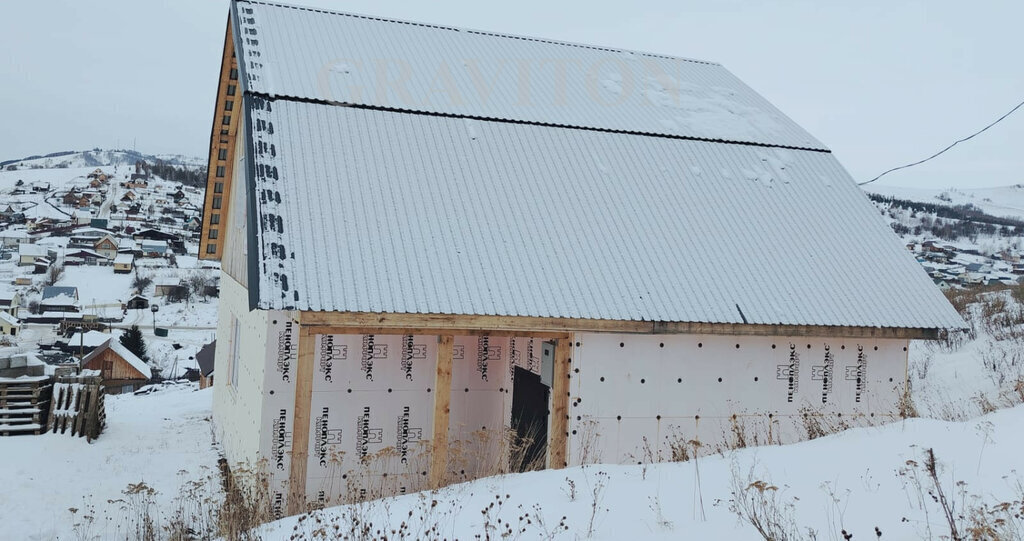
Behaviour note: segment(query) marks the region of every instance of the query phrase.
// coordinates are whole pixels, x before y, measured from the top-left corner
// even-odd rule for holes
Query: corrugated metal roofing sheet
[[[719,64],[650,54],[385,19],[242,0],[235,5],[245,89],[257,93],[409,110],[610,130],[821,149],[823,145]]]
[[[629,320],[928,328],[961,327],[961,319],[831,154],[511,123],[473,120],[256,98],[252,100],[259,275],[259,308],[400,313],[481,314]]]

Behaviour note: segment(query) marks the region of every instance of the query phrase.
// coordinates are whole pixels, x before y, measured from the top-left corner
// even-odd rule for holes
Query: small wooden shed
[[[147,383],[152,377],[152,371],[146,363],[122,345],[118,339],[110,338],[81,360],[81,369],[99,370],[105,387],[108,394],[118,394],[126,392],[133,392]]]

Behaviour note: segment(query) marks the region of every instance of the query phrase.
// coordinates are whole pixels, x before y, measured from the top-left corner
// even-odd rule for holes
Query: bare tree
[[[55,285],[62,277],[64,273],[64,266],[61,264],[54,264],[49,267],[46,276],[45,281],[46,285],[51,286]]]

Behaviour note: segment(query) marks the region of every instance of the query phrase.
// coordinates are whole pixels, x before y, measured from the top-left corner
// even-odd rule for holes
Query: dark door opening
[[[540,376],[520,367],[515,367],[514,376],[512,408],[512,429],[516,432],[517,440],[513,446],[510,466],[512,471],[520,472],[538,470],[546,468],[548,428],[549,387],[543,383]]]

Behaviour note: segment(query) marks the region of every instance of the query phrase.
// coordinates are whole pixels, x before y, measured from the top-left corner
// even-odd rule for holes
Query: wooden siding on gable
[[[107,348],[81,368],[85,369],[100,370],[103,381],[116,380],[147,380],[146,376],[141,373],[130,364],[111,349]]]
[[[232,26],[229,18],[226,31],[218,90],[211,132],[207,182],[203,213],[199,259],[219,260],[223,257],[225,244],[230,235],[226,224],[230,205],[229,196],[233,182],[236,145],[235,140],[243,110],[242,103],[242,89],[238,76],[237,61],[235,56]]]

